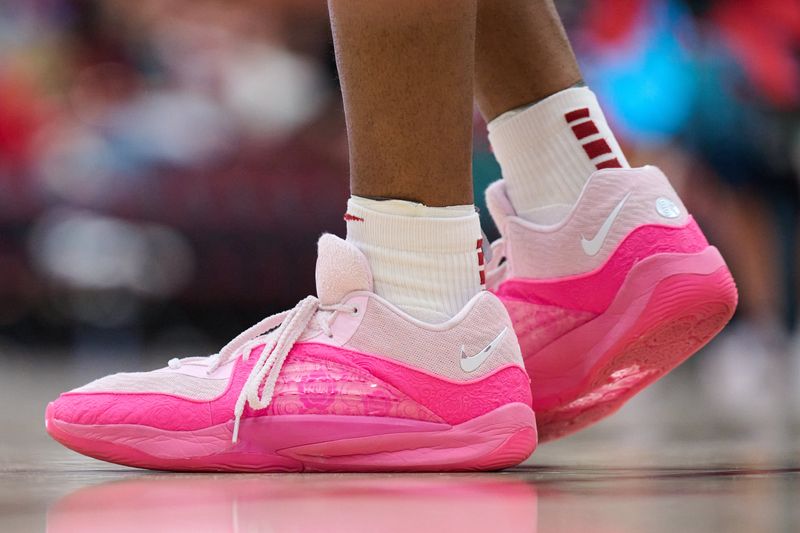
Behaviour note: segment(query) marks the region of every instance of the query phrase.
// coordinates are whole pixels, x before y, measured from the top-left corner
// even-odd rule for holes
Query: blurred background
[[[342,213],[348,193],[346,136],[324,0],[3,0],[0,4],[0,358],[24,365],[46,364],[67,374],[75,369],[96,378],[106,369],[138,368],[150,356],[210,352],[247,325],[312,293],[316,239],[323,230],[343,234]],[[652,163],[663,167],[708,235],[726,256],[740,288],[741,304],[734,322],[710,347],[680,370],[682,386],[714,408],[713,424],[730,431],[751,431],[755,419],[800,420],[800,338],[797,334],[800,131],[800,2],[793,0],[563,0],[558,3],[589,85],[597,92],[632,164]],[[484,126],[476,113],[474,168],[479,204],[485,186],[500,176],[488,146]],[[689,417],[695,403],[681,403],[670,380],[669,414]],[[497,235],[486,216],[486,233]]]

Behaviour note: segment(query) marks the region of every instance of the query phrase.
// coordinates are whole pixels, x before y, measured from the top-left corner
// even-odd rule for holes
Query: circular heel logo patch
[[[670,200],[663,197],[659,197],[656,201],[656,209],[658,213],[662,216],[666,218],[671,219],[677,218],[680,214],[680,210],[676,204]]]

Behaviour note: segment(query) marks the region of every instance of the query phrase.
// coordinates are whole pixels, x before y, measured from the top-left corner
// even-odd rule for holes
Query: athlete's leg
[[[591,90],[574,84],[582,78],[551,0],[480,0],[477,25],[476,82],[479,106],[489,122],[489,136],[505,179],[489,188],[486,200],[504,238],[507,262],[492,261],[488,283],[510,310],[529,371],[540,437],[546,441],[571,433],[614,412],[631,396],[697,351],[726,324],[736,305],[736,288],[721,256],[708,243],[664,175],[654,167],[630,169]]]
[[[167,368],[148,373],[115,374],[68,393],[48,406],[45,425],[52,436],[65,445],[90,456],[138,467],[185,470],[308,471],[489,470],[519,464],[533,451],[537,440],[528,378],[509,315],[497,297],[483,289],[480,223],[472,202],[470,156],[476,0],[330,0],[330,7],[349,132],[353,193],[347,208],[348,242],[329,234],[320,238],[316,272],[317,296],[305,298],[291,311],[269,317],[241,333],[212,358],[171,359]]]
[[[476,0],[423,0],[411,2],[392,0],[330,0],[329,4],[339,73],[344,99],[350,150],[351,193],[362,197],[404,199],[433,206],[472,204],[471,156]]]
[[[482,287],[479,220],[473,206],[471,156],[476,0],[420,0],[408,3],[395,0],[330,0],[329,5],[348,130],[352,197],[347,205],[348,237],[368,257],[374,276],[375,292],[420,319],[439,322],[455,315]]]
[[[564,217],[574,203],[592,172],[598,168],[625,167],[627,163],[609,127],[593,93],[586,87],[577,87],[582,77],[562,24],[551,0],[480,0],[478,8],[476,62],[476,93],[480,108],[489,125],[490,139],[505,179],[509,197],[519,216],[538,223],[553,223]],[[565,119],[566,113],[583,110],[573,121]],[[575,121],[586,122],[574,131]]]
[[[480,109],[487,122],[510,110],[531,104],[582,81],[582,77],[559,16],[551,0],[479,0],[478,7],[477,42],[476,51],[476,98]]]

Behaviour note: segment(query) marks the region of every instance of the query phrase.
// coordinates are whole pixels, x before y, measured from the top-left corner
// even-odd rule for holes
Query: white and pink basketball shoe
[[[721,255],[706,239],[659,168],[650,166],[637,169],[602,169],[593,174],[569,215],[556,226],[539,226],[516,216],[501,180],[487,190],[488,206],[503,238],[493,245],[494,254],[487,267],[487,285],[504,303],[511,315],[531,380],[539,435],[542,442],[565,436],[610,415],[641,389],[658,379],[701,348],[723,328],[733,314],[738,300],[735,284]]]
[[[188,471],[404,471],[498,469],[518,464],[533,453],[537,440],[529,381],[509,316],[499,299],[485,290],[474,297],[459,314],[444,324],[429,325],[413,319],[371,291],[372,279],[367,260],[356,247],[330,234],[320,238],[317,277],[318,297],[306,297],[291,311],[267,318],[236,337],[215,356],[170,360],[168,367],[149,372],[113,374],[61,395],[46,411],[46,427],[51,436],[69,448],[95,458],[135,467]]]

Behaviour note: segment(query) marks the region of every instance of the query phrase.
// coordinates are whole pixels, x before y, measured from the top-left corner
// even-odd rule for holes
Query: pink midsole
[[[593,369],[600,367],[606,357],[613,356],[610,349],[628,334],[645,313],[655,289],[687,276],[708,276],[727,266],[716,248],[710,247],[696,254],[658,254],[644,259],[632,268],[614,300],[605,312],[585,324],[566,334],[526,359],[526,365],[533,378],[535,408],[545,410],[560,405],[569,400],[592,376]],[[521,339],[524,353],[525,339]]]
[[[527,436],[521,447],[521,460],[535,448],[535,417],[530,407],[520,403],[511,403],[458,425],[451,425],[402,419],[335,415],[292,415],[255,417],[242,420],[239,443],[231,444],[232,421],[195,431],[170,431],[138,425],[80,425],[66,422],[47,416],[47,431],[61,443],[82,453],[120,463],[153,468],[204,469],[233,464],[246,469],[259,469],[260,465],[281,463],[286,470],[299,470],[304,465],[313,465],[320,469],[345,469],[349,467],[393,467],[449,464],[469,467],[471,461],[485,456],[522,431]]]

